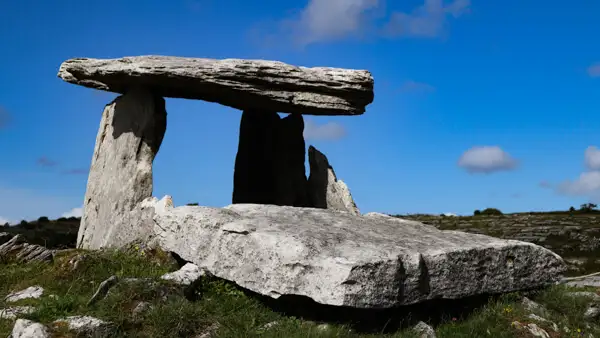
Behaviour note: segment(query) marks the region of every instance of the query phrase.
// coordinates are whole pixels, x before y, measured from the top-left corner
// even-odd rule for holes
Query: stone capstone
[[[138,238],[148,217],[136,209],[139,203],[152,195],[153,184],[152,177],[152,164],[162,142],[166,127],[166,112],[164,99],[153,94],[146,90],[134,88],[107,105],[103,112],[92,160],[85,196],[83,215],[78,235],[77,244],[78,248],[97,249],[108,246],[122,246]]]
[[[236,204],[223,208],[192,206],[173,207],[172,199],[168,196],[159,201],[155,198],[144,201],[154,205],[155,241],[164,250],[177,253],[181,258],[195,264],[216,276],[228,280],[257,293],[275,298],[285,295],[297,295],[309,297],[318,303],[363,308],[386,308],[440,298],[454,299],[478,294],[501,293],[542,286],[555,282],[566,267],[559,255],[534,244],[454,231],[441,231],[432,226],[382,215],[360,216],[334,210],[251,204]]]
[[[320,115],[356,115],[364,113],[365,107],[373,101],[374,97],[373,87],[374,81],[371,73],[365,70],[355,70],[321,67],[310,68],[293,66],[278,61],[230,59],[219,60],[202,58],[191,58],[164,56],[138,56],[113,59],[74,58],[62,63],[57,76],[67,82],[93,88],[125,94],[131,87],[142,86],[149,88],[157,95],[164,97],[195,99],[218,103],[241,110],[251,110],[255,109],[278,112]]]
[[[348,187],[343,181],[337,179],[336,175],[326,156],[311,145],[308,150],[308,155],[310,170],[310,175],[308,179],[308,187],[309,205],[316,208],[320,208],[346,211],[359,216],[360,212],[355,203]]]
[[[302,116],[298,114],[292,114],[282,119],[274,112],[244,111],[241,118],[238,150],[235,161],[233,192],[232,203],[249,203],[300,206],[307,206],[307,181],[305,173],[305,145],[303,137],[304,122]]]

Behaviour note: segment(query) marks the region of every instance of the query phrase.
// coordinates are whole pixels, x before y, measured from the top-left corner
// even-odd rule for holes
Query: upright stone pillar
[[[311,207],[345,211],[360,216],[360,212],[347,186],[342,180],[338,180],[336,175],[326,156],[321,152],[312,146],[309,146],[308,153],[310,172],[307,185],[308,189],[309,203]]]
[[[162,142],[166,129],[166,114],[164,98],[151,94],[147,89],[134,89],[119,97],[105,107],[98,132],[86,190],[83,213],[76,246],[87,249],[97,249],[105,247],[118,247],[150,234],[152,230],[150,225],[144,223],[136,211],[140,203],[147,197],[151,197],[153,189],[152,164]]]
[[[280,118],[276,112],[264,112],[248,110],[243,112],[240,125],[238,150],[235,161],[232,203],[275,204],[276,189],[275,185],[273,159],[275,155],[275,144],[277,137],[277,129]]]
[[[280,120],[277,130],[278,134],[274,161],[275,169],[275,181],[276,191],[275,204],[300,207],[306,207],[308,203],[307,198],[307,179],[305,171],[305,164],[306,156],[305,143],[303,135],[304,127],[304,121],[302,115],[298,114],[291,114]]]

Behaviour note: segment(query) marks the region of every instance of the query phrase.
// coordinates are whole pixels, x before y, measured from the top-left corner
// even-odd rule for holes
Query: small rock
[[[595,305],[597,304],[590,304],[586,310],[584,314],[584,318],[587,319],[592,319],[597,318],[600,314],[600,308]]]
[[[213,336],[216,331],[220,328],[220,324],[218,323],[214,323],[208,327],[201,333],[195,336],[194,338],[209,338]]]
[[[73,271],[77,270],[81,263],[88,259],[88,255],[84,254],[79,254],[69,260],[69,264],[71,267],[71,271]]]
[[[13,307],[6,308],[4,309],[0,309],[0,319],[15,319],[21,315],[33,313],[32,312],[36,309],[30,306],[15,306]]]
[[[547,311],[545,307],[533,301],[526,297],[523,297],[522,301],[522,305],[528,310],[532,312],[536,312],[540,314],[541,315],[546,315]]]
[[[20,300],[33,298],[36,299],[40,298],[43,294],[44,290],[41,286],[32,286],[23,290],[16,292],[11,293],[5,297],[5,301],[8,302],[15,302]]]
[[[108,292],[113,286],[117,284],[118,280],[117,276],[114,275],[100,283],[99,287],[90,299],[87,305],[89,306],[96,302],[102,298],[106,297],[106,296]]]
[[[564,279],[563,282],[566,282],[566,285],[574,287],[600,287],[600,276],[596,275],[595,276],[591,276],[583,277],[579,278],[575,277]]]
[[[190,263],[187,263],[177,271],[165,274],[161,278],[164,280],[170,280],[178,284],[183,285],[190,285],[201,277],[206,275],[206,270],[201,268],[194,264]]]
[[[13,329],[9,338],[49,338],[50,334],[47,328],[43,325],[29,320],[23,319],[17,319],[14,325]]]
[[[320,324],[317,326],[317,330],[322,332],[327,331],[331,329],[331,326],[329,324],[323,323],[324,324]]]
[[[422,321],[420,321],[411,329],[419,335],[419,338],[436,338],[435,330],[429,325]]]
[[[100,338],[109,337],[111,334],[111,324],[96,318],[88,316],[71,316],[66,318],[57,320],[52,323],[57,324],[61,324],[65,323],[68,327],[69,331],[73,331],[79,335],[84,335],[91,336],[96,338]]]
[[[140,316],[141,314],[145,312],[151,308],[151,304],[149,302],[141,301],[136,306],[132,311],[133,316],[136,317]]]
[[[593,292],[570,292],[566,294],[572,297],[576,297],[589,298],[594,301],[600,301],[600,295],[597,294]]]
[[[279,321],[272,321],[274,322],[270,322],[260,327],[259,330],[267,330],[279,324]]]
[[[528,323],[526,327],[531,334],[535,337],[546,338],[550,338],[550,336],[546,331],[535,324],[533,323]]]
[[[535,314],[530,314],[529,313],[528,318],[535,320],[539,322],[546,323],[550,324],[555,332],[559,332],[559,328],[557,324],[549,320],[539,316]]]

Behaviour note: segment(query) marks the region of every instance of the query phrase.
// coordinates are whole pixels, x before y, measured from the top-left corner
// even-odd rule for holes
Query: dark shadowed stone
[[[317,208],[321,208],[347,211],[356,215],[361,215],[352,197],[348,188],[344,182],[337,179],[334,171],[325,155],[312,146],[310,146],[308,152],[310,171],[310,175],[308,181],[308,194],[311,206]]]
[[[307,180],[305,172],[305,143],[303,135],[304,127],[304,122],[303,117],[299,114],[292,114],[280,120],[278,131],[278,141],[276,142],[275,161],[276,198],[275,205],[282,205],[302,207],[307,206]]]
[[[98,133],[86,190],[83,215],[78,235],[77,247],[88,249],[96,249],[104,247],[119,247],[143,236],[146,231],[149,235],[152,230],[146,228],[137,207],[141,201],[152,195],[153,186],[152,173],[152,164],[162,142],[166,127],[165,100],[143,89],[134,89],[116,99],[105,107]]]
[[[273,162],[278,123],[281,117],[275,112],[261,112],[248,110],[243,112],[240,125],[238,150],[235,161],[234,176],[234,183],[232,203],[275,204],[275,192],[274,167]]]

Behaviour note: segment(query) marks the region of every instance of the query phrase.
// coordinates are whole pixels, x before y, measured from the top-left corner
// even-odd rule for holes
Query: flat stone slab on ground
[[[121,93],[137,86],[150,87],[154,94],[166,97],[196,99],[214,102],[242,110],[253,109],[276,112],[321,115],[358,115],[365,112],[365,107],[374,100],[374,81],[371,73],[365,70],[355,70],[321,67],[310,68],[293,66],[282,62],[261,60],[191,58],[164,56],[136,56],[117,59],[76,58],[65,61],[60,67],[58,76],[67,82],[98,89]]]
[[[360,216],[330,210],[254,204],[237,204],[222,208],[191,206],[174,207],[169,196],[161,200],[143,201],[155,209],[154,221],[157,244],[221,278],[232,281],[252,291],[275,298],[285,295],[298,295],[310,297],[318,303],[363,308],[384,308],[415,303],[437,298],[455,299],[478,294],[508,292],[542,286],[556,281],[566,268],[562,259],[551,251],[534,244],[454,231],[442,231],[419,222],[402,220],[379,214]]]

